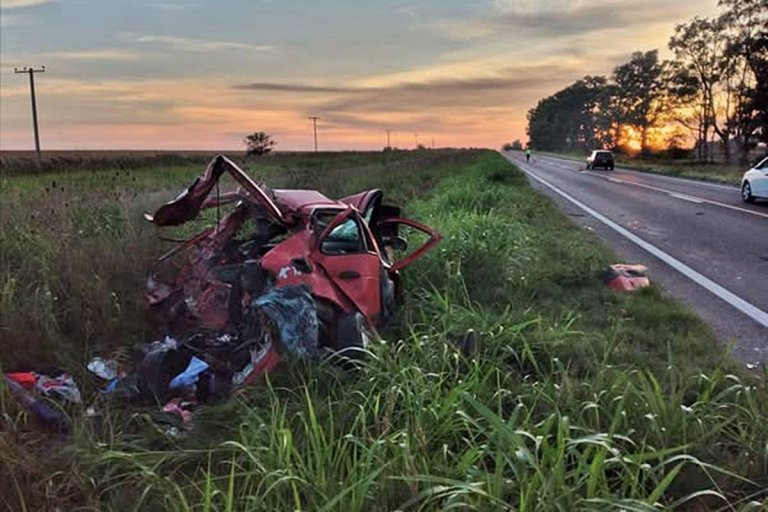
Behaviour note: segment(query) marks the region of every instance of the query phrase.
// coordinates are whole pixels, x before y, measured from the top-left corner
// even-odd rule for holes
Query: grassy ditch
[[[708,329],[694,315],[653,288],[631,295],[619,295],[604,289],[599,276],[612,257],[607,250],[560,215],[550,201],[532,191],[523,176],[493,151],[439,154],[419,163],[307,172],[304,180],[333,194],[348,192],[347,187],[382,186],[407,204],[407,214],[438,228],[446,236],[441,246],[405,274],[408,296],[400,320],[383,333],[387,343],[376,347],[367,367],[353,376],[329,366],[291,362],[262,385],[241,391],[233,400],[198,413],[192,434],[175,440],[161,436],[145,418],[143,411],[96,399],[99,421],[78,422],[72,439],[64,441],[34,434],[12,401],[2,395],[0,496],[13,510],[82,507],[111,510],[443,510],[451,508],[488,510],[671,509],[759,510],[768,501],[768,388],[740,374]],[[60,344],[81,367],[90,349],[105,339],[85,341],[62,330]],[[140,323],[140,312],[123,308],[124,322]],[[477,332],[474,344],[461,343],[468,328]],[[56,278],[83,269],[64,266]],[[116,329],[112,335],[127,343],[130,336]],[[46,318],[41,312],[30,312],[31,319]],[[109,277],[113,267],[98,270]]]
[[[152,259],[171,247],[157,236],[184,237],[184,229],[159,231],[142,219],[142,212],[152,211],[186,188],[206,165],[155,165],[144,168],[78,171],[65,170],[47,174],[3,177],[0,223],[0,323],[5,349],[1,362],[6,367],[81,366],[90,353],[138,342],[157,334],[147,332],[143,317],[143,282]],[[358,192],[374,185],[384,187],[392,200],[403,203],[429,190],[444,174],[458,171],[471,154],[452,151],[386,153],[297,156],[240,161],[245,168],[275,187],[317,187],[336,197]],[[222,191],[235,188],[234,182],[222,179]]]

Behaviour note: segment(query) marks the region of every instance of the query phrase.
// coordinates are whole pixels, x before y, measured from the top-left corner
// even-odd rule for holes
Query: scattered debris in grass
[[[684,307],[669,300],[653,285],[628,294],[613,293],[599,278],[616,257],[558,213],[554,206],[527,186],[525,178],[495,153],[478,151],[438,158],[410,168],[400,164],[341,171],[312,168],[305,179],[329,198],[376,186],[391,190],[412,215],[437,228],[444,236],[442,243],[401,276],[406,290],[403,307],[381,334],[393,343],[376,346],[354,380],[334,366],[292,358],[257,387],[244,387],[230,399],[205,408],[177,402],[192,411],[192,431],[186,430],[182,413],[171,410],[173,425],[166,430],[132,407],[119,408],[112,396],[92,392],[83,377],[83,398],[99,405],[88,421],[73,422],[73,442],[63,450],[28,427],[26,414],[0,392],[0,497],[14,510],[74,509],[123,510],[417,510],[566,510],[629,509],[756,510],[766,506],[768,418],[767,386],[731,360],[706,326]],[[50,242],[43,264],[57,271],[38,274],[13,237],[0,238],[20,279],[3,289],[1,312],[14,333],[22,332],[21,305],[41,321],[28,329],[26,341],[40,335],[43,324],[62,336],[61,351],[82,368],[94,353],[128,368],[132,360],[113,345],[162,338],[126,329],[141,320],[141,303],[123,302],[130,288],[140,289],[146,262],[161,251],[149,232],[141,237],[147,248],[135,262],[121,239],[94,238],[86,251],[77,238],[29,238],[26,209],[19,207],[13,233],[23,233],[26,246]],[[100,287],[80,292],[81,283],[121,284],[115,277],[126,265],[134,269],[115,301],[125,319],[110,325],[109,316],[63,316],[62,305],[101,303]],[[164,191],[125,210],[131,244],[136,240],[132,219],[162,199]],[[476,331],[475,351],[465,358],[459,350],[469,329]],[[45,282],[56,302],[23,286]],[[125,253],[102,267],[105,248]],[[73,319],[90,321],[92,335],[84,336]],[[25,351],[10,338],[12,362]],[[78,284],[68,296],[58,280]],[[197,386],[217,390],[219,385],[198,380]],[[168,400],[149,407],[158,415]],[[179,374],[190,365],[186,359],[179,364]],[[109,382],[93,376],[100,388]]]

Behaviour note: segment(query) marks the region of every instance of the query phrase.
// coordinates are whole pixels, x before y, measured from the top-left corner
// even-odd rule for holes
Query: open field
[[[166,438],[147,421],[145,410],[103,399],[83,369],[92,355],[118,355],[133,343],[157,337],[144,324],[141,300],[144,275],[151,259],[167,247],[140,215],[171,198],[202,170],[202,166],[177,161],[147,167],[67,170],[41,175],[3,176],[0,197],[0,317],[2,369],[62,367],[74,373],[100,415],[87,421],[74,409],[75,430],[70,440],[38,433],[5,391],[0,392],[0,502],[14,510],[268,510],[532,510],[623,509],[758,510],[768,502],[768,391],[765,380],[741,373],[702,321],[652,287],[632,295],[619,295],[604,288],[600,276],[614,256],[561,215],[550,201],[533,191],[520,173],[491,151],[425,151],[388,154],[290,155],[247,162],[250,171],[276,186],[318,188],[333,197],[379,186],[411,216],[439,229],[445,238],[439,247],[404,274],[407,298],[401,317],[383,333],[385,340],[359,375],[346,375],[328,366],[293,362],[277,370],[267,382],[238,393],[232,400],[198,413],[193,431],[184,438]],[[470,328],[478,333],[477,345],[460,350],[455,343]]]
[[[43,152],[41,156],[41,169],[36,169],[34,161],[34,151],[6,150],[0,152],[0,174],[5,177],[23,175],[69,174],[84,171],[100,172],[111,171],[123,171],[137,169],[145,170],[154,167],[176,167],[205,166],[216,154],[223,154],[234,160],[242,162],[246,161],[243,151],[183,150],[178,151],[150,150],[123,151],[115,150],[94,150],[90,151],[76,150],[53,150]],[[310,167],[324,164],[326,158],[332,158],[336,164],[349,166],[366,163],[381,152],[354,152],[350,151],[324,152],[320,159],[312,152],[285,152],[277,151],[260,158],[260,168],[273,168],[289,165],[295,167]],[[388,153],[391,160],[408,154],[408,152],[396,150]]]

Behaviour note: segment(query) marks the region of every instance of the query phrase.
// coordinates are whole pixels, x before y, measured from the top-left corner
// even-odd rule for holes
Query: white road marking
[[[639,171],[631,169],[617,167],[617,170],[634,174],[643,175],[651,174],[656,178],[664,180],[687,184],[694,183],[698,186],[704,186],[706,187],[724,189],[730,191],[738,191],[740,190],[738,186],[710,182],[702,180],[689,179],[672,176],[668,176],[663,174]],[[579,161],[547,156],[553,160],[566,161],[572,161],[577,164]]]
[[[689,200],[694,199],[701,203],[705,203],[733,210],[758,216],[768,218],[768,213],[766,213],[739,207],[700,197],[696,196],[686,195]],[[595,173],[588,173],[594,177],[610,181],[643,188],[664,193],[671,196],[676,197],[677,192],[662,188],[626,180],[622,180],[615,178],[601,176]]]
[[[689,184],[693,183],[697,186],[702,186],[711,188],[715,188],[732,192],[740,192],[740,188],[738,186],[716,183],[700,180],[681,178],[656,173],[637,171],[630,169],[620,169],[624,172],[629,172],[635,174],[650,174],[657,178],[682,184]]]
[[[674,257],[648,242],[579,201],[560,189],[526,169],[523,163],[513,162],[530,177],[539,182],[609,227],[673,268],[757,322],[763,326],[768,328],[768,313],[762,310],[693,269]],[[511,162],[511,158],[504,155]]]
[[[702,200],[699,199],[695,197],[677,193],[670,193],[669,195],[672,197],[683,200],[698,204],[702,204]]]

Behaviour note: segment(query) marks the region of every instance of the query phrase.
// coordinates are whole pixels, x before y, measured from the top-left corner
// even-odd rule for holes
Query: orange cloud
[[[274,47],[251,40],[242,32],[205,40],[192,31],[156,34],[144,26],[144,35],[134,33],[117,37],[126,47],[96,46],[90,49],[72,48],[10,56],[3,52],[0,129],[1,148],[31,147],[31,130],[28,83],[8,68],[8,62],[46,57],[61,62],[58,71],[40,76],[37,85],[43,147],[114,148],[239,148],[244,134],[261,129],[276,135],[280,149],[307,149],[312,146],[311,125],[306,115],[319,115],[320,148],[381,148],[386,142],[385,130],[392,130],[392,143],[403,148],[414,146],[416,133],[423,144],[467,146],[496,146],[516,138],[525,140],[526,111],[538,101],[587,74],[607,74],[634,50],[665,46],[677,18],[717,9],[715,0],[704,10],[692,0],[682,0],[667,10],[621,0],[610,0],[609,13],[598,0],[572,2],[558,10],[551,3],[532,0],[496,0],[473,16],[437,19],[417,26],[421,40],[436,48],[427,58],[385,61],[371,71],[370,62],[342,63],[334,52],[317,52],[317,59],[328,59],[328,67],[342,71],[305,73],[302,65],[317,49],[290,38],[274,40]],[[99,79],[113,69],[124,67],[134,79]],[[367,60],[376,52],[361,35],[359,53]],[[45,0],[3,0],[3,7],[39,4]],[[298,61],[276,58],[288,53],[291,44],[307,55],[293,55]],[[232,71],[209,73],[215,59],[221,60]],[[408,23],[420,18],[414,9]],[[655,7],[665,3],[661,0],[649,0]],[[306,82],[297,81],[296,76],[305,76]]]

